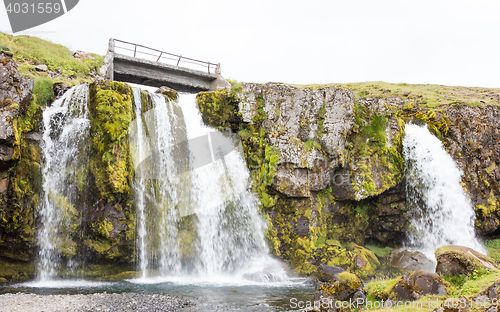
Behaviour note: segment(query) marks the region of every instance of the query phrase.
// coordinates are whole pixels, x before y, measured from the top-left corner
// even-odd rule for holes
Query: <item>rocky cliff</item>
[[[498,187],[497,155],[498,141],[498,106],[482,104],[473,106],[465,104],[451,104],[430,108],[423,100],[393,97],[356,97],[351,91],[341,88],[303,89],[276,83],[262,84],[234,84],[232,89],[199,94],[197,100],[205,122],[217,128],[240,136],[254,181],[254,187],[261,200],[263,212],[269,216],[270,223],[269,240],[276,254],[288,260],[302,273],[312,273],[318,263],[356,266],[366,275],[377,262],[370,260],[371,252],[359,246],[369,243],[381,246],[396,246],[404,240],[411,211],[407,211],[404,184],[404,162],[401,145],[406,122],[423,123],[439,138],[464,172],[463,184],[470,196],[477,215],[476,227],[480,234],[493,234],[499,227],[496,202]]]
[[[317,89],[299,88],[276,83],[254,84],[234,84],[231,89],[200,93],[196,98],[205,123],[241,139],[253,182],[253,187],[261,202],[261,211],[269,220],[268,242],[274,253],[292,264],[298,273],[311,274],[322,264],[343,266],[361,277],[371,276],[380,265],[379,258],[365,245],[400,246],[408,229],[411,212],[406,209],[402,144],[405,122],[425,123],[442,142],[464,173],[463,183],[476,210],[476,228],[482,235],[496,235],[500,226],[500,211],[497,207],[499,172],[498,166],[498,106],[487,104],[450,104],[431,107],[418,98],[356,96],[352,91],[337,86]],[[89,109],[90,113],[89,156],[88,165],[76,173],[68,173],[68,179],[79,178],[80,203],[70,203],[77,215],[74,225],[69,228],[71,240],[57,252],[63,259],[86,259],[91,262],[131,268],[135,259],[135,214],[131,185],[133,175],[127,131],[134,117],[131,87],[122,83],[97,80],[89,85],[90,93]],[[9,279],[25,278],[34,274],[32,263],[36,255],[35,230],[41,183],[40,168],[42,157],[40,148],[42,108],[33,89],[33,79],[20,76],[10,53],[0,53],[0,235],[0,259],[6,268],[0,275]],[[102,274],[101,268],[95,268],[90,277]],[[175,92],[169,91],[168,97],[175,98]]]

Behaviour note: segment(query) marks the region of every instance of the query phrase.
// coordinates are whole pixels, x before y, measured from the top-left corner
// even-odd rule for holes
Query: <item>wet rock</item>
[[[54,83],[53,88],[54,94],[56,97],[57,98],[61,97],[65,92],[71,88],[72,87],[68,85],[63,82],[57,82],[59,83]]]
[[[171,92],[177,92],[177,91],[171,88],[166,86],[163,86],[159,88],[154,92],[156,93]]]
[[[395,296],[398,301],[416,300],[423,296],[430,294],[435,295],[442,295],[446,294],[445,285],[439,276],[435,273],[424,271],[418,271],[414,272],[409,272],[405,273],[399,282],[395,285],[391,291]]]
[[[395,267],[401,269],[402,272],[422,270],[427,271],[434,271],[436,265],[430,260],[422,253],[418,251],[409,250],[405,248],[401,248],[392,251],[389,255],[388,258],[390,264]]]
[[[436,272],[442,275],[467,275],[478,269],[485,269],[492,270],[497,269],[494,259],[484,255],[470,248],[462,246],[451,245],[442,247],[436,250],[436,257],[437,261]]]

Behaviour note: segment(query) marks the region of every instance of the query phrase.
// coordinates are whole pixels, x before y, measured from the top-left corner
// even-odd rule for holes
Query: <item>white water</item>
[[[39,254],[38,269],[38,278],[42,282],[52,279],[56,276],[56,272],[60,262],[60,256],[59,251],[63,249],[75,252],[75,245],[69,236],[68,227],[78,222],[79,214],[75,206],[79,201],[78,185],[86,183],[88,134],[90,125],[87,106],[88,98],[88,85],[84,84],[72,88],[43,111],[43,119],[44,128],[42,149],[45,160],[42,168],[43,184],[43,193],[39,210],[40,226],[38,233]],[[70,261],[67,265],[70,270],[72,265]]]
[[[147,131],[131,130],[131,142],[141,142],[142,146],[132,147],[134,166],[142,172],[148,172],[148,177],[136,175],[134,183],[135,195],[145,199],[137,198],[139,235],[138,242],[139,267],[143,272],[142,277],[134,282],[151,283],[182,280],[186,282],[239,282],[244,279],[265,283],[288,280],[282,264],[269,256],[264,238],[265,224],[258,212],[258,201],[250,190],[249,176],[239,143],[204,125],[196,105],[195,95],[180,95],[178,104],[165,99],[162,95],[152,94],[153,109],[143,114],[143,120],[134,122],[133,127],[143,128]],[[141,116],[138,107],[139,100],[138,89],[134,89],[136,101],[136,116]],[[150,136],[139,137],[147,132]]]
[[[474,227],[475,214],[469,199],[461,185],[461,172],[450,155],[445,151],[440,140],[430,133],[426,126],[407,124],[403,143],[407,172],[406,176],[407,182],[407,201],[409,208],[418,211],[412,220],[413,231],[409,233],[409,245],[422,252],[430,259],[435,259],[434,253],[437,248],[451,244],[460,245],[472,248],[482,253],[486,253],[484,246],[476,237]]]

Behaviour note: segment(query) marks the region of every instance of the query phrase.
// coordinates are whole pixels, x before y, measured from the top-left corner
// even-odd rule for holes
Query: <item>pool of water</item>
[[[150,279],[136,279],[112,282],[107,282],[76,280],[61,280],[41,282],[30,282],[18,284],[8,284],[0,288],[0,293],[14,293],[57,294],[82,294],[105,293],[124,293],[163,294],[183,296],[192,299],[196,302],[196,306],[187,308],[181,311],[284,311],[291,311],[298,310],[292,308],[290,300],[309,301],[313,299],[314,287],[306,284],[304,279],[297,279],[281,283],[252,283],[234,280],[190,280],[170,278],[152,278]]]

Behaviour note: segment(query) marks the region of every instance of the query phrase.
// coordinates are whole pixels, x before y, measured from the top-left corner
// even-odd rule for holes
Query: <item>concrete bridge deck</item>
[[[220,70],[220,64],[200,61],[130,43],[123,41],[114,39],[110,39],[108,49],[103,66],[100,71],[108,79],[118,81],[133,83],[157,87],[166,86],[177,91],[195,93],[202,91],[212,91],[219,88],[224,88],[231,85],[222,77]],[[117,48],[120,52],[127,53],[133,52],[133,56],[117,53]],[[187,68],[188,65],[198,69]],[[117,42],[121,46],[116,46]]]

